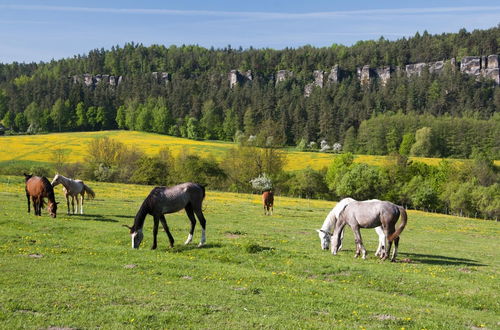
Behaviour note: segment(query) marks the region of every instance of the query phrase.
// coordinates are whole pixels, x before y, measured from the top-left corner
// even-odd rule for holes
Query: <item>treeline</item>
[[[350,153],[337,155],[328,168],[317,170],[309,168],[294,172],[286,172],[282,169],[287,161],[281,149],[271,148],[260,148],[247,144],[240,144],[227,152],[221,161],[217,161],[213,158],[204,158],[190,152],[187,148],[174,157],[168,147],[163,147],[156,155],[148,156],[141,151],[109,138],[98,138],[89,143],[87,150],[87,161],[81,164],[67,163],[67,156],[63,150],[54,150],[54,168],[36,167],[29,169],[13,168],[0,170],[5,174],[17,174],[27,171],[42,175],[50,176],[56,171],[67,176],[99,181],[131,183],[154,185],[173,185],[181,182],[192,181],[207,184],[211,190],[242,192],[257,192],[252,187],[251,180],[265,174],[271,178],[274,192],[281,195],[338,200],[348,196],[360,200],[377,198],[387,200],[413,209],[472,217],[496,219],[500,216],[500,196],[499,171],[484,153],[476,152],[473,160],[461,162],[451,162],[444,160],[437,166],[432,166],[419,162],[411,161],[405,156],[393,156],[384,166],[373,166],[354,162],[355,157]]]
[[[373,66],[396,65],[474,55],[497,54],[500,37],[500,26],[486,30],[437,35],[417,34],[411,38],[394,41],[384,40],[360,42],[350,47],[335,45],[323,48],[305,47],[281,50],[263,49],[208,49],[196,46],[170,47],[129,44],[109,50],[95,50],[84,56],[37,64],[0,64],[0,118],[5,126],[17,132],[72,131],[79,130],[132,129],[193,138],[231,140],[237,137],[255,135],[260,142],[272,139],[274,144],[294,145],[325,140],[331,145],[337,142],[356,152],[386,154],[401,146],[370,145],[366,140],[365,127],[395,113],[409,116],[424,115],[438,117],[447,116],[463,123],[486,121],[488,127],[496,125],[492,116],[500,110],[500,88],[492,81],[464,75],[448,65],[439,76],[424,70],[421,76],[409,78],[402,73],[394,75],[385,86],[376,82],[362,87],[356,77],[350,74],[338,83],[315,88],[309,97],[304,97],[304,87],[313,80],[313,69],[326,70],[337,64],[349,71],[366,64]],[[484,139],[471,139],[468,147],[447,146],[444,150],[432,148],[429,155],[448,157],[471,157],[472,150],[479,149],[498,154]],[[87,86],[82,82],[75,82],[71,77],[82,73],[123,75],[123,82],[116,87],[102,81],[95,86]],[[414,134],[420,129],[430,127],[434,136],[456,135],[453,125],[434,127],[423,119],[403,132]],[[228,72],[233,69],[254,71],[254,80],[229,88]],[[277,85],[273,78],[278,69],[292,70],[295,75]],[[167,84],[152,78],[152,72],[169,72],[172,78]],[[403,137],[397,136],[396,140],[401,144]],[[498,139],[498,133],[488,139]]]

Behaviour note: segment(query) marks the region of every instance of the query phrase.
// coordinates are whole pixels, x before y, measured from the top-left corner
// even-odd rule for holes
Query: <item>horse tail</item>
[[[85,193],[87,193],[87,200],[89,197],[89,195],[92,199],[95,198],[95,194],[93,190],[88,186],[85,184],[83,184]]]
[[[407,214],[406,210],[402,207],[401,206],[397,206],[400,212],[401,222],[400,226],[397,229],[393,234],[389,235],[388,240],[388,241],[392,242],[395,238],[399,237],[402,232],[404,229],[407,223]]]

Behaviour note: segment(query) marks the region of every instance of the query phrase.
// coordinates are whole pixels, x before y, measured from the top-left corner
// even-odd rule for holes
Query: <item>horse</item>
[[[28,207],[28,213],[30,213],[30,196],[33,203],[35,215],[41,216],[41,210],[44,206],[44,198],[48,198],[48,211],[51,217],[56,218],[57,208],[57,204],[52,186],[46,177],[42,177],[24,174],[25,178],[25,190],[27,199]]]
[[[71,197],[72,211],[73,215],[74,214],[78,213],[78,206],[79,202],[78,199],[78,195],[80,195],[80,214],[83,214],[83,210],[84,196],[87,192],[87,200],[89,196],[94,199],[95,195],[94,191],[81,180],[75,180],[67,178],[60,174],[56,174],[50,184],[54,187],[59,184],[63,184],[63,191],[65,195],[67,203],[67,214],[70,214],[70,208],[69,197]],[[76,213],[75,210],[75,198],[76,200]]]
[[[264,215],[272,215],[273,211],[274,196],[272,191],[270,190],[266,191],[264,191],[262,195],[262,198],[264,210]]]
[[[318,233],[320,240],[322,249],[325,250],[329,249],[332,236],[332,229],[335,225],[340,214],[345,207],[351,202],[356,201],[351,198],[344,198],[335,205],[335,206],[329,213],[325,219],[321,229],[315,229]],[[379,238],[379,244],[375,254],[377,256],[382,257],[382,251],[385,250],[385,235],[383,230],[381,226],[377,226],[375,230]],[[340,244],[338,250],[342,249],[342,244],[344,233],[344,231],[342,231],[340,240]]]
[[[391,257],[391,262],[396,260],[399,238],[407,223],[407,214],[404,208],[387,201],[373,200],[367,201],[353,201],[347,204],[344,209],[340,212],[332,237],[331,248],[332,253],[336,255],[339,249],[341,240],[341,233],[347,223],[352,229],[354,233],[356,246],[356,252],[355,257],[358,257],[362,252],[362,258],[366,259],[366,251],[363,245],[359,228],[372,228],[382,226],[388,241],[388,249],[383,251],[381,259],[385,260],[389,256],[393,240],[395,244],[395,248]],[[401,218],[400,226],[396,229],[395,226],[399,218]]]
[[[196,223],[195,213],[202,228],[201,236],[201,240],[198,246],[203,246],[206,241],[205,233],[206,221],[202,211],[202,203],[205,196],[205,186],[196,183],[189,182],[170,187],[157,187],[153,188],[142,204],[136,215],[132,226],[125,225],[130,231],[132,243],[132,248],[137,249],[141,244],[143,237],[142,231],[146,216],[149,214],[153,216],[154,221],[153,234],[153,244],[151,248],[153,250],[157,248],[157,237],[159,221],[160,221],[169,239],[170,247],[173,248],[174,244],[174,239],[169,230],[164,214],[173,213],[185,209],[188,217],[191,223],[191,228],[185,244],[189,244],[192,240]]]

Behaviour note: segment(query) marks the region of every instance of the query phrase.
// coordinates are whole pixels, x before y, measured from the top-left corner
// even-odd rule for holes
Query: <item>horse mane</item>
[[[44,184],[44,189],[46,192],[48,196],[49,201],[53,202],[54,204],[55,200],[55,197],[54,190],[50,182],[46,177],[42,176],[41,179],[43,186]],[[43,205],[43,202],[42,203]]]
[[[131,233],[143,228],[146,216],[151,213],[155,201],[158,197],[157,196],[161,191],[163,187],[155,187],[146,198],[141,205],[134,219],[134,223],[132,227],[129,227]]]
[[[325,231],[330,232],[331,228],[335,225],[336,221],[339,219],[340,215],[350,202],[355,201],[355,200],[351,198],[345,198],[341,200],[335,205],[335,206],[329,213],[325,219],[325,220],[321,229]]]

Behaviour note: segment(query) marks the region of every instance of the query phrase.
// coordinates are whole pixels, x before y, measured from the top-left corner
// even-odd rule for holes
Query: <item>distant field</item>
[[[53,153],[55,149],[65,149],[69,162],[79,162],[84,160],[87,145],[92,139],[105,136],[112,138],[143,151],[150,155],[156,154],[161,147],[168,146],[174,154],[178,154],[183,148],[188,148],[190,152],[200,155],[204,157],[211,155],[219,160],[223,158],[226,152],[235,146],[235,143],[214,141],[198,141],[157,134],[124,130],[120,131],[78,132],[72,133],[56,133],[40,135],[6,136],[0,136],[0,165],[8,163],[18,163],[35,162],[48,163],[53,162]],[[315,169],[320,169],[329,165],[336,155],[316,152],[300,152],[289,149],[285,149],[287,157],[287,163],[285,169],[289,171],[301,170],[309,166]],[[356,161],[373,165],[380,165],[386,163],[388,158],[383,156],[375,156],[361,155],[356,157]],[[437,165],[441,159],[437,158],[414,158],[431,165]]]
[[[378,238],[373,230],[361,230],[369,254],[367,260],[354,259],[354,242],[351,230],[347,230],[343,248],[336,257],[321,249],[315,229],[320,227],[334,202],[276,197],[275,215],[263,216],[259,195],[207,192],[204,209],[207,220],[207,246],[200,248],[181,244],[187,237],[189,222],[183,211],[166,217],[177,244],[173,249],[167,248],[168,240],[162,229],[158,235],[159,250],[151,251],[152,219],[148,215],[144,229],[144,242],[139,250],[131,250],[129,233],[121,224],[132,224],[135,213],[151,187],[145,186],[87,182],[96,192],[96,199],[86,203],[86,214],[67,216],[65,203],[61,202],[57,218],[51,219],[44,209],[40,218],[26,212],[23,179],[18,176],[0,176],[0,321],[4,329],[85,329],[89,328],[120,329],[144,328],[191,329],[333,329],[498,329],[500,309],[500,265],[499,226],[496,222],[409,211],[408,225],[401,237],[399,263],[382,262],[373,256]],[[62,190],[58,187],[55,198],[62,202]],[[200,241],[199,224],[193,241]]]

